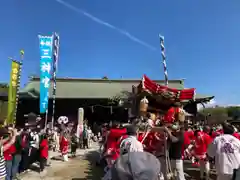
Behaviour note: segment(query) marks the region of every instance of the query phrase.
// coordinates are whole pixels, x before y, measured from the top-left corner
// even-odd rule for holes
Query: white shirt
[[[153,120],[149,119],[147,120],[148,126],[149,124],[152,128],[154,125],[154,124]]]
[[[90,129],[88,129],[88,133],[91,138],[92,132],[92,130]]]
[[[39,143],[40,139],[39,141],[39,135],[35,133],[31,132],[30,135],[32,139],[30,142],[30,146],[35,148],[39,148]]]
[[[215,160],[216,170],[218,174],[233,174],[233,169],[238,169],[240,166],[240,140],[239,140],[233,136],[228,134],[224,134],[215,138],[211,144],[209,145],[208,150],[207,152],[210,157],[215,157]]]
[[[139,142],[135,136],[129,136],[129,137],[123,140],[120,145],[120,154],[122,154],[132,152],[143,152],[143,146],[141,142]]]

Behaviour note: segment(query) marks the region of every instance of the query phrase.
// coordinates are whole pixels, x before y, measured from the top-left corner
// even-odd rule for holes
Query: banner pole
[[[57,66],[59,55],[59,49],[60,39],[58,34],[54,32],[53,35],[53,70],[52,74],[53,80],[53,85],[52,102],[53,102],[52,105],[52,112],[51,127],[53,130],[54,124],[55,115],[56,101],[56,86],[57,88],[56,79]]]
[[[159,34],[160,41],[160,45],[162,58],[163,69],[165,82],[165,86],[169,87],[168,86],[169,82],[168,79],[168,73],[166,61],[165,47],[164,42],[164,36],[162,36]],[[164,143],[165,159],[166,164],[167,176],[170,180],[172,176],[173,176],[172,171],[171,165],[169,157],[169,151],[167,145],[167,133],[164,133]]]
[[[21,79],[22,66],[24,57],[24,50],[20,50],[20,58],[19,67],[20,65],[19,72],[18,85],[17,89],[16,102],[16,106],[15,111],[14,120],[13,124],[15,128],[16,122],[17,112],[19,101],[19,94]]]
[[[46,110],[45,117],[45,121],[44,130],[46,134],[47,125],[48,119],[48,108]]]

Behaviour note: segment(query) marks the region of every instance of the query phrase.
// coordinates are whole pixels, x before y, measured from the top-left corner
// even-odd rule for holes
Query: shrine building
[[[56,119],[60,116],[66,116],[73,121],[77,120],[78,112],[78,108],[83,107],[84,109],[84,117],[88,119],[91,122],[105,122],[111,120],[117,120],[126,121],[129,117],[129,108],[131,108],[131,103],[127,100],[133,92],[133,86],[138,86],[142,79],[114,79],[112,80],[105,77],[101,79],[93,79],[57,78],[56,91],[55,118]],[[24,115],[31,112],[39,114],[40,77],[31,77],[26,85],[19,91],[19,101],[17,113],[17,123],[22,123],[19,121],[23,119]],[[197,104],[207,102],[214,98],[214,96],[208,96],[197,94],[194,101],[185,102],[185,110],[191,114],[196,115],[197,111]],[[169,87],[181,90],[184,89],[184,79],[177,80],[169,80]],[[0,95],[0,112],[6,111],[7,103],[7,91],[1,94]],[[48,116],[50,121],[52,114],[52,95],[53,85],[52,82],[49,91],[50,98],[49,101]],[[153,81],[164,86],[164,80],[155,80]],[[120,103],[121,99],[125,99],[124,103]],[[4,116],[2,112],[2,116]]]

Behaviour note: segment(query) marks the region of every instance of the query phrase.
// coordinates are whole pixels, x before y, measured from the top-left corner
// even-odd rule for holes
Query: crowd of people
[[[14,128],[12,126],[4,127],[0,127],[0,139],[1,137],[0,146],[0,179],[13,180],[19,179],[19,175],[24,172],[29,171],[31,167],[34,163],[38,165],[40,173],[44,171],[46,166],[50,166],[50,159],[49,152],[50,150],[54,151],[58,153],[59,152],[63,159],[63,161],[68,161],[69,152],[71,153],[72,157],[76,156],[76,152],[78,147],[83,148],[89,148],[91,144],[92,133],[91,128],[86,125],[84,125],[83,129],[80,134],[77,134],[76,130],[67,127],[63,129],[55,127],[52,129],[43,129],[30,127],[26,127],[22,129]]]
[[[0,170],[0,179],[12,180],[13,179],[18,179],[18,174],[25,171],[29,170],[31,164],[38,161],[40,165],[40,171],[43,171],[48,157],[48,142],[46,134],[39,134],[35,131],[31,131],[30,129],[16,129],[12,127],[2,127],[0,130],[0,136],[1,140],[0,147],[1,145]]]
[[[237,128],[225,122],[218,125],[187,125],[179,122],[175,123],[167,124],[158,121],[158,122],[148,119],[146,125],[151,126],[150,130],[142,132],[139,131],[136,124],[130,124],[125,127],[121,127],[119,123],[114,123],[110,126],[106,126],[102,129],[103,139],[104,140],[103,144],[102,157],[107,163],[105,170],[104,180],[121,180],[119,173],[124,177],[128,173],[126,169],[130,170],[128,165],[119,165],[127,160],[122,160],[127,154],[129,155],[133,153],[149,153],[159,160],[159,172],[149,180],[167,180],[174,176],[178,180],[185,180],[184,169],[184,160],[188,160],[192,162],[192,165],[200,168],[200,180],[204,179],[208,180],[210,175],[210,169],[215,168],[218,180],[232,180],[239,173],[237,173],[240,166],[240,136]],[[131,172],[130,174],[140,174],[146,177],[150,175],[150,169],[146,170],[147,166],[143,171]],[[143,154],[137,157],[151,157]],[[148,167],[153,169],[154,165]],[[143,167],[139,167],[140,170]]]
[[[105,169],[105,173],[104,180],[120,180],[124,177],[137,176],[141,179],[140,176],[144,176],[151,180],[167,180],[174,176],[179,180],[185,180],[184,169],[184,160],[190,160],[193,166],[199,167],[200,171],[200,178],[208,180],[210,175],[211,167],[216,170],[218,180],[231,180],[238,174],[238,170],[240,166],[240,135],[237,128],[225,122],[219,125],[189,125],[177,122],[169,124],[165,124],[159,120],[155,121],[149,117],[143,124],[134,121],[130,124],[124,125],[116,122],[102,125],[101,132],[98,126],[93,126],[93,131],[85,124],[79,137],[79,132],[66,128],[62,130],[59,128],[45,130],[30,129],[32,128],[17,129],[10,127],[0,128],[0,136],[1,140],[0,147],[0,179],[12,180],[18,178],[19,173],[28,171],[33,163],[39,164],[39,171],[43,173],[45,166],[50,165],[49,154],[49,150],[58,151],[62,157],[64,161],[68,161],[69,151],[74,158],[76,155],[77,148],[90,148],[92,140],[99,138],[101,133],[102,146],[101,149],[102,159],[106,161],[107,165]],[[144,130],[140,130],[142,125],[144,125]],[[134,167],[130,168],[131,163]],[[141,165],[145,164],[144,169]]]

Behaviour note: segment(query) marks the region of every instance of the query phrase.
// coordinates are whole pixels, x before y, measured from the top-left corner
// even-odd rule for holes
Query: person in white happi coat
[[[232,136],[234,129],[232,126],[226,123],[222,124],[224,134],[221,135],[216,137],[210,145],[209,145],[207,153],[211,158],[215,158],[215,163],[217,174],[217,180],[232,180],[234,169],[239,169],[240,167],[240,140]]]
[[[137,140],[137,131],[135,127],[136,126],[130,125],[126,127],[127,131],[127,136],[125,139],[124,138],[120,144],[120,156],[124,155],[128,153],[135,152],[143,152],[143,146],[141,142]],[[111,170],[110,168],[106,173],[102,180],[110,180],[112,179]]]
[[[128,137],[122,140],[122,142],[120,144],[120,153],[121,155],[126,153],[133,152],[143,152],[143,145],[139,140],[138,142],[137,135],[137,131],[135,127],[136,126],[131,125],[126,128],[127,129],[127,133]]]

